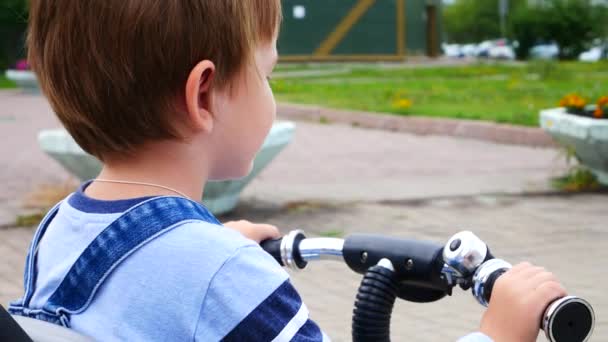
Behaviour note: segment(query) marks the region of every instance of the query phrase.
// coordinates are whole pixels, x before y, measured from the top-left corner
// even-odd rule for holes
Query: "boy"
[[[319,341],[327,339],[316,324],[308,319],[308,311],[282,269],[257,244],[264,239],[279,237],[276,227],[240,221],[221,225],[210,212],[190,199],[201,199],[205,181],[243,177],[250,172],[253,158],[273,123],[276,107],[267,79],[277,61],[276,42],[281,13],[280,0],[91,0],[32,0],[30,4],[29,60],[57,116],[82,148],[105,163],[99,178],[86,183],[54,208],[41,224],[35,236],[26,263],[24,297],[11,305],[11,312],[66,326],[98,340],[154,341],[189,340]],[[462,341],[533,341],[538,332],[541,312],[551,300],[566,294],[550,273],[528,265],[519,265],[498,281],[492,303],[482,321],[481,332],[465,337]]]

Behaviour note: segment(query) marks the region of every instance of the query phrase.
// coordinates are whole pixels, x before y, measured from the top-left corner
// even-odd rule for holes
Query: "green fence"
[[[279,41],[279,49],[282,61],[377,60],[403,60],[406,55],[436,55],[439,45],[438,32],[441,32],[441,0],[283,0],[284,20]],[[24,0],[0,0],[9,2],[0,4],[0,70],[24,55],[23,44],[26,18]]]
[[[284,21],[279,41],[279,50],[283,61],[332,60],[403,60],[407,54],[433,54],[439,43],[437,37],[440,30],[440,6],[438,1],[417,0],[283,0]]]

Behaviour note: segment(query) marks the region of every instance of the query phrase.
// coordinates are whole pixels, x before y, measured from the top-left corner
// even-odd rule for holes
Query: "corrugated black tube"
[[[390,326],[391,316],[397,292],[397,285],[394,279],[394,272],[382,266],[377,265],[370,268],[365,275],[362,281],[357,294],[353,314],[352,332],[353,342],[390,342]]]

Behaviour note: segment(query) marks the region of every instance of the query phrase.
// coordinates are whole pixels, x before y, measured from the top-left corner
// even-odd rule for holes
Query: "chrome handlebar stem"
[[[301,242],[299,248],[301,256],[305,261],[328,260],[332,260],[343,261],[343,256],[344,240],[337,238],[317,238],[313,239],[306,239]]]

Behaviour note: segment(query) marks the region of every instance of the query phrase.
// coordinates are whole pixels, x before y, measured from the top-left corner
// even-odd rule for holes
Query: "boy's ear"
[[[202,131],[211,132],[213,128],[213,122],[214,118],[211,112],[211,87],[215,73],[215,66],[213,62],[206,60],[200,62],[194,67],[190,73],[186,84],[185,97],[188,116],[188,126],[197,131]]]

